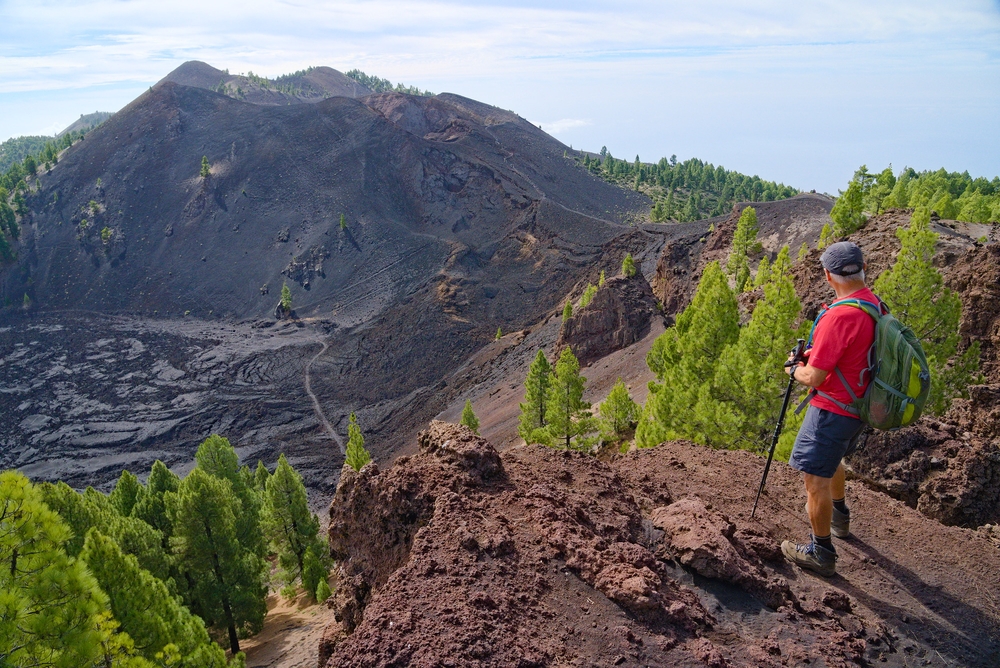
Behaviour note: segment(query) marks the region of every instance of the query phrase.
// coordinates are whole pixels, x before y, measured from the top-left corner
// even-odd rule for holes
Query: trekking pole
[[[776,425],[763,474],[751,513],[751,519],[753,519],[761,495],[764,489],[766,481],[783,425],[788,406],[795,381],[790,375],[788,386],[785,392],[780,414]],[[784,368],[796,365],[801,360],[805,345],[805,339],[798,339],[796,347],[791,352],[793,359],[785,363]]]

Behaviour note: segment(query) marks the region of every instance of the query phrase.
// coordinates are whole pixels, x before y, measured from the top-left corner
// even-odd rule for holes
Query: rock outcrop
[[[530,445],[500,452],[464,427],[434,421],[419,437],[419,453],[399,460],[385,471],[371,463],[359,472],[345,471],[331,506],[330,545],[337,562],[338,589],[331,603],[337,621],[326,630],[320,649],[320,666],[542,666],[565,665],[677,666],[797,665],[823,657],[826,666],[849,666],[887,647],[888,639],[878,625],[852,611],[852,598],[838,590],[792,590],[772,534],[707,504],[689,491],[676,503],[658,475],[670,470],[687,480],[686,467],[666,450],[667,464],[630,456],[611,466],[585,454]],[[768,619],[749,624],[741,623],[738,637],[729,630],[738,613],[713,603],[714,597],[690,578],[692,573],[733,589],[733,595]],[[726,455],[679,443],[673,452],[685,457],[711,456],[727,469]],[[636,499],[660,504],[648,519]]]
[[[786,581],[779,576],[770,577],[764,569],[761,555],[771,561],[780,561],[782,556],[776,543],[757,532],[737,531],[735,525],[724,515],[716,511],[710,511],[697,499],[683,499],[668,506],[657,508],[652,513],[651,520],[653,525],[664,532],[662,544],[664,551],[685,566],[706,577],[730,582],[756,595],[769,606],[776,609],[793,603],[795,599]]]
[[[557,345],[559,349],[569,346],[583,365],[622,349],[642,339],[648,332],[652,319],[657,316],[659,309],[649,284],[642,275],[638,273],[631,277],[617,276],[610,279],[598,290],[589,304],[575,313],[562,324]]]

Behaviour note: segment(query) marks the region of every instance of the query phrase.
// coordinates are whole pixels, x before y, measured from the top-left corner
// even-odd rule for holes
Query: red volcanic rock
[[[737,533],[735,525],[720,513],[710,511],[699,500],[683,499],[668,506],[655,509],[651,517],[654,526],[664,531],[663,543],[666,550],[685,566],[704,576],[730,582],[761,598],[769,607],[776,608],[795,602],[786,580],[780,577],[769,578],[751,541],[742,539]]]

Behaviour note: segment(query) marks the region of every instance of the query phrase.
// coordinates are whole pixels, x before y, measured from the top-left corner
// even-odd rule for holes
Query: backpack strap
[[[820,312],[815,319],[809,335],[808,343],[811,347],[814,332],[822,316],[836,306],[851,306],[862,310],[872,317],[876,325],[883,314],[887,314],[888,310],[879,298],[878,304],[864,300],[856,299],[842,299],[834,302],[828,306],[823,305]],[[794,412],[797,416],[815,396],[821,396],[852,415],[859,416],[859,411],[853,406],[859,399],[838,366],[833,369],[851,398],[852,404],[848,405],[825,393],[813,387]],[[863,384],[865,373],[870,371],[874,365],[873,355],[874,351],[874,344],[869,350],[868,358],[869,366],[861,371],[859,378],[859,384]]]

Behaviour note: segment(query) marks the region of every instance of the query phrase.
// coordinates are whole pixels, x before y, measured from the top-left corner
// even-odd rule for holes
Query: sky
[[[456,93],[517,112],[568,145],[595,151],[604,146],[617,157],[655,161],[662,157],[695,158],[800,188],[836,194],[862,163],[879,172],[885,166],[962,171],[991,178],[1000,174],[1000,0],[920,0],[779,2],[726,0],[644,1],[451,2],[442,0],[133,1],[0,1],[0,138],[58,132],[85,112],[118,110],[185,60],[200,60],[234,73],[250,71],[272,77],[314,65],[354,69],[437,92]]]

